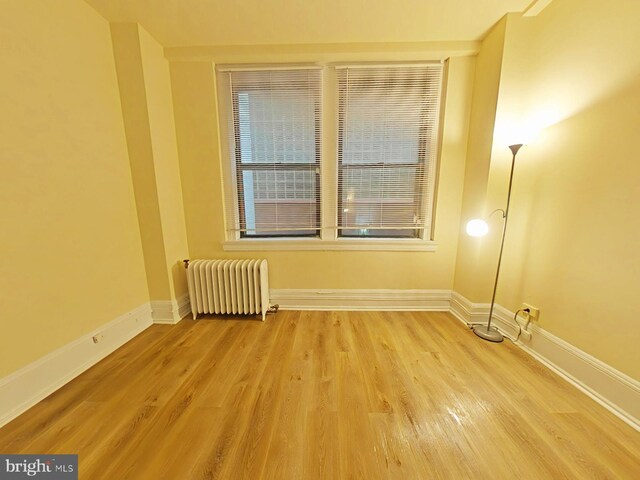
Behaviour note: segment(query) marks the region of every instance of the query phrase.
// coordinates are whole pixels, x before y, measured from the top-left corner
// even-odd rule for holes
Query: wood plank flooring
[[[184,320],[176,326],[154,325],[113,354],[0,430],[0,453],[79,453],[80,479],[510,479],[640,479],[640,434],[507,341],[499,345],[480,340],[447,313],[401,312],[280,312],[263,323],[238,317],[208,317],[199,321]]]

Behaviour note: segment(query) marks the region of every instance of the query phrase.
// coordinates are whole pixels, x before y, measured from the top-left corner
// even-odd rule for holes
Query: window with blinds
[[[235,198],[226,200],[237,203],[237,221],[241,237],[304,236],[318,236],[320,229],[320,113],[321,73],[319,69],[293,69],[228,71],[231,101],[229,133],[229,148],[234,170],[235,189],[231,189]]]
[[[410,66],[338,67],[338,236],[347,237],[427,238],[431,225],[442,71],[441,64]]]

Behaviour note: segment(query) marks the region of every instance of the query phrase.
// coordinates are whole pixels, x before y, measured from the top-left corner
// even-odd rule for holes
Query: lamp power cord
[[[522,309],[518,309],[514,315],[514,323],[518,326],[519,330],[519,331],[514,341],[514,343],[518,341],[522,333],[523,329],[520,325],[517,319],[518,314],[522,312],[527,314],[527,321],[524,327],[524,329],[526,332],[531,321],[530,309],[529,308],[526,308]]]

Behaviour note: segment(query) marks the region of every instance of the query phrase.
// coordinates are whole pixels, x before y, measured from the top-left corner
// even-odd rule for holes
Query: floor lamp
[[[491,327],[492,318],[495,304],[496,293],[500,271],[505,237],[508,219],[513,177],[516,157],[519,149],[524,145],[520,144],[509,145],[512,155],[512,159],[506,207],[504,210],[500,209],[496,210],[502,212],[504,221],[503,225],[501,242],[496,273],[488,321],[487,325],[476,325],[473,329],[474,333],[479,337],[492,342],[499,342],[503,341],[503,335],[495,327]],[[479,219],[475,219],[468,222],[466,229],[468,234],[472,236],[484,236],[488,231],[488,224],[483,220]]]

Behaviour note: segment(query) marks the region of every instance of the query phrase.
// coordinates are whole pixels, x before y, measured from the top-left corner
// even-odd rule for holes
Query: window
[[[338,129],[338,221],[339,237],[355,237],[421,238],[430,225],[433,192],[439,109],[441,66],[432,65],[401,67],[347,67],[338,69],[339,124]]]
[[[406,65],[218,67],[217,84],[222,133],[227,142],[222,143],[226,236],[225,249],[232,250],[435,250],[431,235],[439,127],[442,63],[422,63]]]
[[[291,70],[228,71],[231,95],[230,153],[233,160],[235,187],[234,198],[237,202],[238,229],[241,237],[285,236],[319,236],[320,225],[320,69],[299,69]]]

